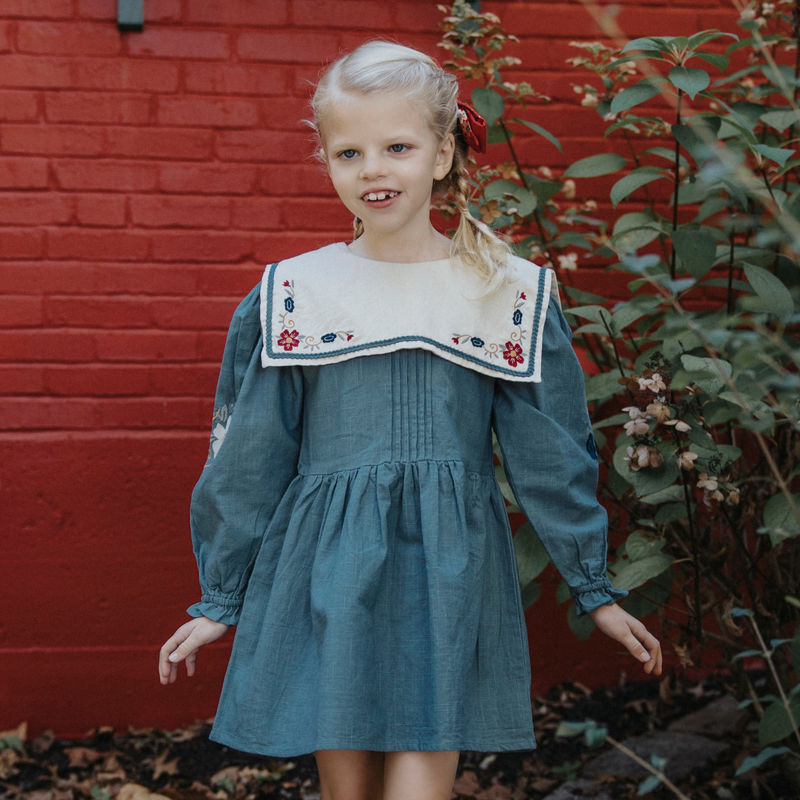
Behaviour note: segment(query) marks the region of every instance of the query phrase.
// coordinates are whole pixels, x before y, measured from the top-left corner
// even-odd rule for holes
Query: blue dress
[[[530,660],[513,545],[504,501],[494,476],[491,429],[496,432],[514,494],[568,584],[579,614],[614,601],[626,593],[612,589],[606,575],[606,513],[596,500],[597,470],[580,366],[571,346],[570,330],[553,298],[543,327],[542,383],[514,382],[482,374],[421,349],[407,349],[326,364],[262,368],[258,286],[238,307],[229,330],[217,391],[209,459],[192,497],[192,535],[203,597],[188,613],[238,626],[211,739],[238,749],[273,756],[293,756],[321,749],[505,751],[535,748],[530,699]]]

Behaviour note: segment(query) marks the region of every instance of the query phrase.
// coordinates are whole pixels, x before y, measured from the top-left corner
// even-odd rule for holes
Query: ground
[[[592,691],[570,682],[533,701],[534,722],[539,746],[536,751],[501,753],[462,752],[453,797],[480,800],[569,800],[576,797],[635,798],[646,774],[607,743],[590,749],[582,737],[555,736],[560,722],[594,720],[612,736],[637,752],[672,757],[664,769],[682,793],[691,799],[790,800],[799,796],[782,775],[778,759],[738,777],[734,773],[745,757],[759,752],[755,722],[737,708],[721,675],[701,683],[684,683],[674,678]],[[125,735],[100,727],[78,741],[57,741],[49,731],[27,741],[24,722],[17,730],[0,732],[0,796],[12,800],[255,800],[259,799],[319,800],[318,774],[311,754],[285,760],[251,755],[208,741],[209,721],[199,721],[186,728],[170,732],[153,729],[130,730]],[[667,798],[675,794],[662,784],[644,797]]]

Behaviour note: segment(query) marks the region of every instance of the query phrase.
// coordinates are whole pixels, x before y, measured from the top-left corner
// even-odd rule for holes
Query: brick
[[[47,160],[39,158],[21,158],[6,158],[0,159],[0,189],[27,189],[46,188],[48,184]]]
[[[53,122],[146,124],[149,120],[150,112],[150,97],[146,95],[91,92],[47,92],[45,96],[45,111],[47,119]]]
[[[75,87],[86,89],[168,92],[177,91],[179,83],[179,66],[173,63],[151,59],[138,59],[117,57],[105,59],[97,58],[76,60],[75,67]]]
[[[502,10],[494,12],[501,15],[503,27],[509,32],[521,38],[525,36],[546,37],[587,37],[596,38],[602,33],[595,21],[586,10],[571,3],[548,3],[516,2],[512,4],[503,4]]]
[[[38,105],[37,94],[33,92],[13,91],[3,91],[0,106],[0,122],[23,122],[36,120],[38,116]]]
[[[152,317],[156,327],[163,328],[197,329],[202,330],[215,329],[227,331],[233,314],[240,299],[196,297],[183,299],[179,304],[170,299],[158,299],[151,302]]]
[[[133,224],[146,227],[224,228],[228,228],[230,223],[230,201],[224,198],[153,195],[131,196],[131,217]]]
[[[47,55],[66,55],[73,56],[78,53],[82,56],[107,56],[119,54],[121,47],[121,34],[113,27],[106,24],[83,22],[67,22],[55,23],[22,21],[18,23],[17,40],[19,52]]]
[[[634,8],[624,8],[618,19],[620,25],[629,38],[651,35],[667,36],[674,35],[690,35],[700,30],[698,15],[694,9]]]
[[[257,264],[248,264],[232,266],[204,266],[199,272],[199,290],[203,296],[223,296],[228,297],[232,295],[242,297],[248,293],[261,279],[264,269],[264,261]]]
[[[52,229],[47,232],[47,248],[49,257],[57,259],[84,259],[92,261],[114,260],[119,261],[141,261],[147,257],[149,250],[149,238],[145,233],[128,231],[106,231],[75,229]]]
[[[302,131],[307,137],[311,129],[302,121],[313,118],[308,97],[276,97],[263,100],[261,104],[261,113],[265,127],[270,129]]]
[[[4,17],[17,17],[27,19],[41,18],[58,19],[68,19],[72,17],[72,0],[4,0],[2,10]]]
[[[144,19],[145,23],[172,21],[179,21],[181,17],[181,0],[148,0],[144,5]],[[78,16],[98,20],[117,21],[117,3],[113,0],[78,0]]]
[[[103,129],[95,126],[59,125],[8,125],[0,127],[0,146],[4,153],[52,155],[73,155],[96,156],[103,152],[105,137]]]
[[[227,194],[250,194],[253,190],[257,175],[256,167],[236,165],[222,165],[208,164],[192,165],[165,165],[160,168],[160,187],[162,191],[173,193]]]
[[[223,63],[215,64],[207,63],[187,63],[184,68],[186,90],[190,92],[265,96],[287,94],[290,83],[290,72],[281,66],[247,64],[233,64]]]
[[[141,55],[174,58],[209,59],[226,59],[229,55],[228,37],[225,32],[145,27],[144,32],[128,39],[128,46],[130,55]]]
[[[149,394],[149,369],[144,366],[93,364],[83,364],[78,367],[70,365],[62,365],[47,367],[43,370],[43,379],[48,392],[57,396],[132,396]]]
[[[0,87],[33,88],[37,89],[58,88],[67,88],[72,85],[70,61],[66,59],[48,58],[36,56],[8,55],[3,58],[3,67],[0,71]]]
[[[395,26],[392,17],[392,3],[377,3],[372,0],[349,0],[345,2],[332,3],[327,0],[294,0],[292,6],[294,24],[298,26],[355,29],[363,28],[371,30],[391,29]],[[440,12],[436,20],[442,19]]]
[[[323,63],[338,53],[339,39],[336,35],[302,31],[278,31],[274,32],[246,32],[239,35],[237,46],[237,51],[240,57],[246,60],[275,62],[280,63],[309,63],[318,64]]]
[[[219,373],[219,364],[206,365],[197,363],[189,366],[175,365],[164,365],[152,366],[148,368],[150,393],[162,396],[177,395],[193,395],[201,397],[213,397]],[[0,381],[3,374],[0,370]]]
[[[100,419],[99,424],[100,428],[191,429],[205,428],[208,424],[207,405],[206,401],[192,398],[143,398],[130,400],[122,399],[101,401],[97,407]]]
[[[121,227],[125,225],[126,219],[126,197],[104,192],[103,194],[93,194],[79,195],[76,199],[76,216],[79,224],[85,226],[112,227]]]
[[[259,129],[250,131],[220,131],[216,138],[215,151],[220,159],[226,161],[238,161],[291,163],[302,162],[314,148],[309,143],[309,134],[270,131]]]
[[[95,360],[97,351],[93,334],[82,331],[33,329],[22,332],[12,331],[0,331],[0,350],[6,362],[82,362]]]
[[[44,231],[27,228],[20,229],[2,228],[0,232],[0,260],[41,258],[44,248]],[[0,273],[7,269],[5,263]]]
[[[56,296],[47,298],[45,305],[45,314],[48,325],[58,327],[111,328],[137,328],[148,327],[151,323],[148,299],[140,297],[72,297]]]
[[[0,327],[13,328],[40,326],[43,321],[42,298],[24,296],[0,296]]]
[[[42,393],[44,389],[44,371],[42,367],[25,365],[0,365],[0,385],[3,395],[33,395]]]
[[[252,254],[253,246],[251,237],[245,234],[208,232],[201,236],[193,233],[175,233],[163,231],[152,231],[153,260],[157,261],[235,262],[240,261]]]
[[[4,413],[1,425],[3,430],[28,430],[91,429],[97,427],[98,421],[95,402],[83,400],[43,398],[21,398],[19,399],[9,399],[4,402]]]
[[[198,356],[201,360],[210,361],[218,364],[221,360],[225,345],[226,337],[226,333],[221,331],[217,332],[208,331],[199,333],[198,338]]]
[[[347,231],[352,225],[352,215],[339,200],[327,199],[286,199],[283,204],[283,220],[286,227],[292,230],[301,230],[305,229]]]
[[[335,191],[325,169],[322,165],[315,165],[287,164],[285,165],[267,165],[262,167],[259,184],[262,191],[268,195],[311,196],[317,195],[334,196]]]
[[[206,129],[190,129],[186,128],[172,129],[161,126],[147,127],[110,127],[106,129],[108,142],[106,150],[109,155],[133,158],[160,158],[185,160],[194,159],[209,159],[212,154],[214,132]]]
[[[193,332],[133,331],[100,331],[96,333],[97,352],[99,360],[113,362],[194,361],[197,357],[197,334]]]
[[[233,228],[249,229],[272,230],[281,228],[281,216],[283,203],[282,199],[252,197],[244,199],[237,199],[233,201],[233,217],[232,224]]]
[[[395,2],[391,4],[394,15],[395,26],[397,31],[437,31],[437,24],[445,17],[438,9],[436,3]],[[495,13],[503,15],[507,13],[505,5],[503,10]],[[509,33],[514,33],[509,27]]]
[[[740,13],[734,9],[719,9],[715,11],[700,11],[696,25],[707,25],[711,28],[715,28],[722,31],[736,33],[740,39],[743,38],[743,31],[736,23]],[[704,28],[697,28],[698,31]],[[691,34],[694,30],[688,32]]]
[[[287,20],[287,0],[270,0],[266,3],[261,0],[228,0],[222,3],[217,0],[191,0],[187,7],[186,21],[190,23],[202,23],[218,25],[250,27],[284,25]]]
[[[232,127],[252,127],[258,123],[258,104],[251,100],[238,98],[205,96],[159,97],[157,118],[160,125]]]
[[[43,225],[64,224],[68,222],[72,216],[74,204],[72,198],[52,192],[42,193],[4,193],[0,207],[0,224],[7,225]]]
[[[5,53],[11,51],[11,32],[12,28],[11,23],[0,24],[0,52]]]
[[[73,190],[102,190],[118,192],[127,191],[149,191],[155,189],[157,182],[157,167],[147,164],[123,163],[96,161],[57,161],[54,166],[57,182],[62,189]]]

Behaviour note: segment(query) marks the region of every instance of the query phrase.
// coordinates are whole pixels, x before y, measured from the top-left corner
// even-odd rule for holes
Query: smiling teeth
[[[396,196],[400,192],[379,192],[377,193],[370,193],[365,196],[365,199],[371,201],[377,201],[382,200]]]

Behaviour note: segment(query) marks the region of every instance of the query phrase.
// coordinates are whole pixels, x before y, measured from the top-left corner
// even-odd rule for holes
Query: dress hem
[[[479,752],[500,752],[531,751],[537,748],[535,737],[531,734],[523,735],[518,742],[483,740],[444,740],[433,745],[410,741],[400,743],[396,741],[358,740],[337,738],[333,740],[321,740],[313,744],[299,744],[295,746],[271,746],[249,741],[221,732],[212,731],[209,735],[210,740],[244,752],[280,758],[293,757],[312,753],[316,750],[331,749],[358,750],[368,750],[380,752],[403,752],[408,751],[423,752],[460,751],[465,750]]]

